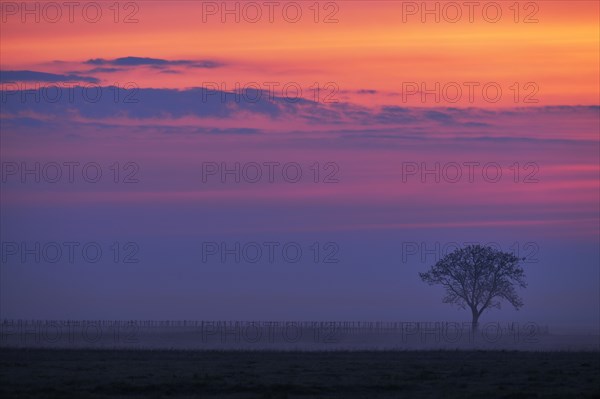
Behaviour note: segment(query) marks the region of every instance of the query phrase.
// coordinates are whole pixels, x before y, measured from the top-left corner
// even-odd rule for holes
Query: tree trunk
[[[473,334],[475,334],[478,328],[478,325],[479,313],[476,308],[472,308],[472,330]]]

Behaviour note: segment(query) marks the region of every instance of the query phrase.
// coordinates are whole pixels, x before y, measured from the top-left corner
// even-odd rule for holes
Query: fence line
[[[26,329],[42,326],[83,326],[93,324],[108,328],[115,327],[119,328],[135,326],[146,328],[173,328],[182,329],[215,328],[233,329],[238,328],[288,328],[292,327],[306,329],[330,330],[339,333],[356,334],[365,333],[378,334],[421,331],[464,331],[471,328],[471,322],[412,322],[390,321],[244,321],[222,320],[63,320],[3,319],[0,325],[4,327],[16,325]],[[531,322],[522,324],[515,322],[489,322],[480,324],[480,328],[487,328],[491,326],[511,332],[518,332],[525,328],[534,329],[538,335],[547,335],[551,332],[548,325],[541,326]]]

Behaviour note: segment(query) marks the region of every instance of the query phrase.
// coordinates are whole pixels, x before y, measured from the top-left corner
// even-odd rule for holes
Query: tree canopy
[[[442,302],[456,304],[462,308],[471,308],[474,326],[477,324],[479,317],[487,308],[500,308],[502,300],[509,302],[516,310],[523,306],[523,302],[515,287],[526,288],[525,272],[518,263],[522,260],[511,253],[503,252],[489,246],[469,245],[446,255],[441,259],[425,273],[419,273],[421,279],[431,285],[441,285],[447,290]]]

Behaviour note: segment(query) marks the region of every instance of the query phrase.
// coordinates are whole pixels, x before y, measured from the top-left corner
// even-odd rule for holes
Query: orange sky
[[[509,87],[516,82],[521,86],[517,105],[522,105],[523,96],[535,92],[536,105],[561,104],[597,104],[599,81],[599,3],[595,1],[555,1],[519,2],[519,23],[514,23],[515,13],[512,1],[501,1],[502,16],[498,23],[486,22],[480,6],[473,10],[474,23],[470,23],[467,7],[462,9],[462,18],[456,23],[443,22],[445,14],[440,10],[441,23],[435,23],[434,16],[428,16],[427,24],[420,21],[421,13],[405,16],[407,22],[403,23],[403,10],[409,2],[391,1],[361,1],[320,2],[319,24],[314,22],[313,2],[300,2],[303,14],[299,22],[294,24],[284,21],[283,12],[275,8],[273,24],[267,21],[268,8],[262,6],[263,18],[257,23],[244,22],[244,13],[240,12],[241,22],[235,23],[232,15],[222,24],[219,13],[206,16],[208,22],[203,23],[203,2],[142,1],[136,3],[139,9],[127,8],[121,3],[120,19],[134,11],[139,23],[113,23],[114,12],[108,8],[113,2],[102,2],[103,14],[98,24],[87,23],[76,9],[73,24],[67,21],[66,8],[60,23],[46,23],[41,13],[41,23],[33,23],[33,15],[23,24],[19,9],[15,15],[3,15],[1,69],[6,70],[24,69],[47,72],[86,71],[78,62],[93,58],[112,58],[132,56],[172,59],[208,59],[222,61],[226,67],[169,75],[150,70],[135,69],[126,73],[95,75],[107,83],[132,80],[142,87],[197,87],[206,81],[225,82],[231,88],[235,82],[298,82],[305,88],[317,83],[335,82],[340,90],[337,99],[372,104],[400,104],[419,100],[419,95],[402,99],[403,82],[416,82],[432,89],[436,83],[458,82],[465,89],[464,82],[497,82],[503,89],[502,99],[493,105],[515,106],[514,93]],[[467,103],[465,90],[458,105],[488,105],[477,90],[474,103]],[[378,90],[377,96],[357,96],[351,92],[363,89]],[[338,23],[322,23],[331,12]],[[538,23],[522,23],[529,14]],[[453,2],[439,2],[441,10]],[[72,62],[68,64],[52,64],[56,60]],[[524,89],[529,81],[537,86]],[[426,103],[435,103],[432,95]]]

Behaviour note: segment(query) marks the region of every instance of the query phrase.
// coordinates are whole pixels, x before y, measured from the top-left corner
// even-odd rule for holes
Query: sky
[[[454,248],[472,243],[492,245],[523,257],[528,287],[520,292],[526,306],[517,312],[508,305],[484,314],[481,319],[598,329],[600,318],[600,166],[599,4],[594,1],[479,2],[321,1],[273,2],[103,1],[70,5],[44,2],[2,2],[0,20],[1,211],[0,318],[52,319],[468,321],[469,313],[442,302],[443,289],[425,285],[417,276]]]

